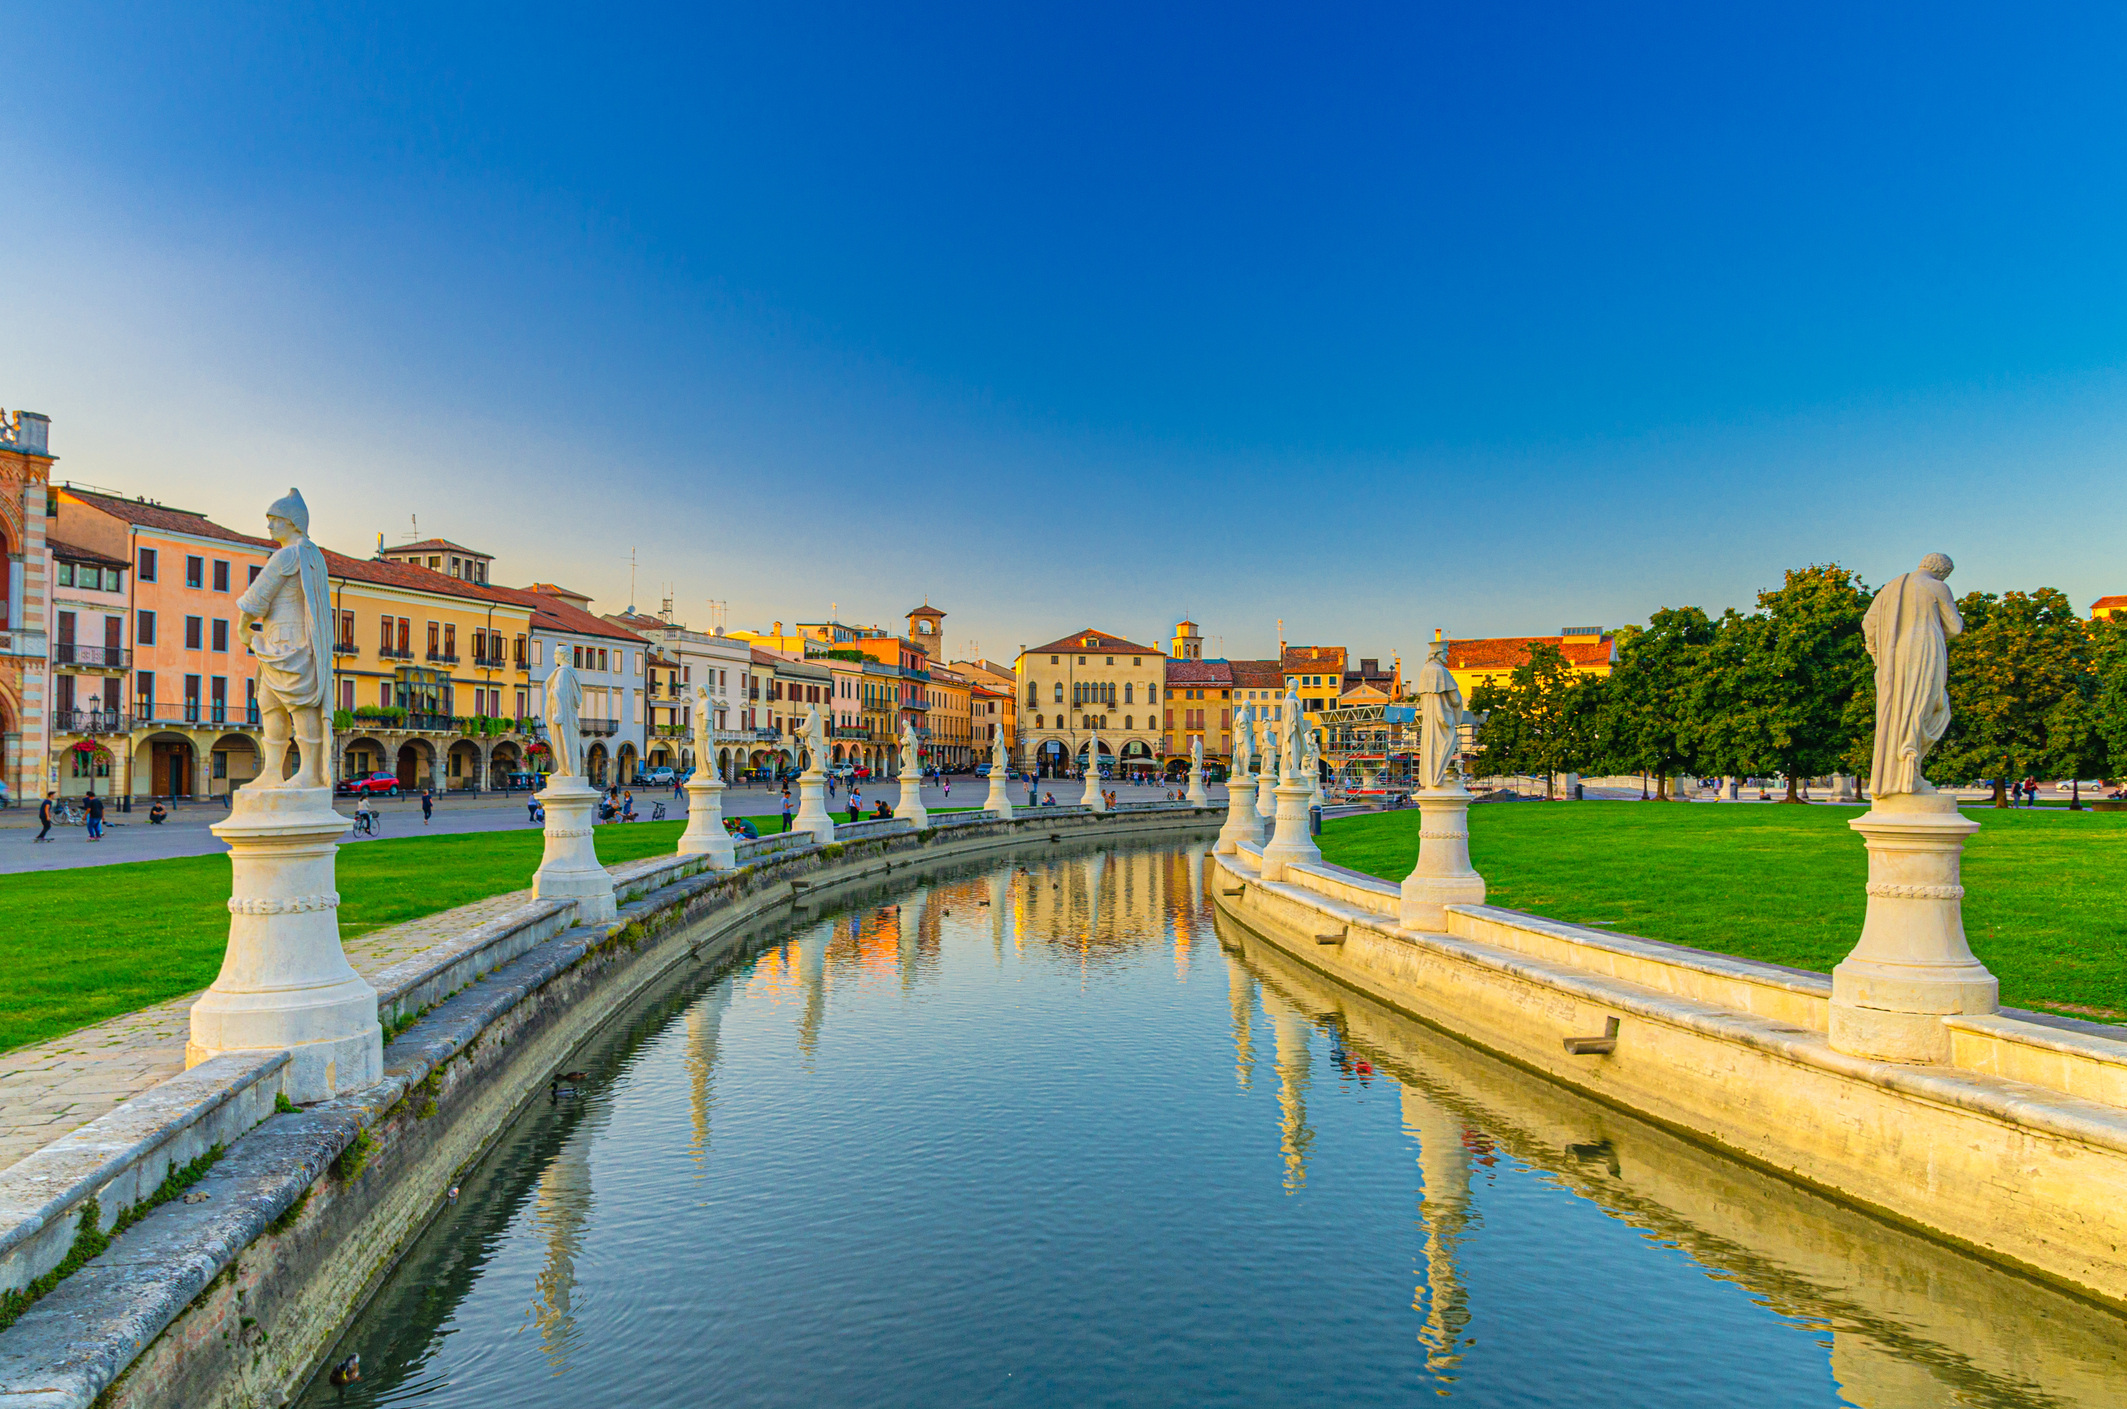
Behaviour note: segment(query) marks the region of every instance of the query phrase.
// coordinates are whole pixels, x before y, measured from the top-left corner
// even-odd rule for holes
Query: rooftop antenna
[[[668,625],[672,622],[674,615],[674,604],[673,583],[667,582],[662,597],[660,616]]]
[[[628,600],[627,615],[635,614],[637,559],[636,549],[631,546],[630,555],[630,585]]]
[[[710,610],[712,629],[715,634],[720,635],[725,634],[728,608],[728,601],[707,598],[707,604]]]

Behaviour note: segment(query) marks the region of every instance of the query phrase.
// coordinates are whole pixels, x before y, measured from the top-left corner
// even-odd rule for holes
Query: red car
[[[402,784],[395,774],[387,772],[378,772],[357,778],[344,780],[337,786],[336,793],[345,796],[381,796],[397,797],[401,795]]]

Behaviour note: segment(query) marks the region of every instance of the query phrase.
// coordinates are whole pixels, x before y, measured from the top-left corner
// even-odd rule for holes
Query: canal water
[[[1054,847],[851,892],[763,933],[735,965],[681,976],[584,1048],[585,1089],[526,1109],[344,1335],[331,1360],[359,1351],[364,1377],[344,1392],[314,1381],[306,1405],[551,1406],[1361,1405],[1453,1401],[1490,1407],[2101,1405],[2127,1403],[2127,1321],[1745,1167],[1494,1060],[1336,987],[1211,914],[1200,846],[1074,852]]]

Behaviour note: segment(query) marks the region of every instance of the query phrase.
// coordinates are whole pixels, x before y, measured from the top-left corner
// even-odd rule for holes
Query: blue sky
[[[620,606],[635,552],[643,606],[671,582],[683,619],[726,601],[732,626],[824,615],[888,623],[925,596],[947,609],[950,640],[997,656],[1089,623],[1148,639],[1186,613],[1234,656],[1289,638],[1409,656],[1437,624],[1463,636],[1636,620],[1664,604],[1743,605],[1785,567],[1837,559],[1878,583],[1938,548],[1958,559],[1957,589],[2059,586],[2080,604],[2126,588],[2127,88],[2118,78],[2127,14],[2117,7],[929,6],[235,8],[1,4],[0,165],[11,192],[0,232],[0,403],[51,414],[62,475],[203,510],[244,528],[291,482],[303,486],[326,542],[350,551],[419,526],[496,553],[508,580],[560,579]]]

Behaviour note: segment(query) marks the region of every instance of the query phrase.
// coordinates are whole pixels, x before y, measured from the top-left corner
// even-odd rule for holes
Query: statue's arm
[[[1942,588],[1938,606],[1938,610],[1946,638],[1961,634],[1963,627],[1961,615],[1957,609],[1954,597],[1946,586]]]

